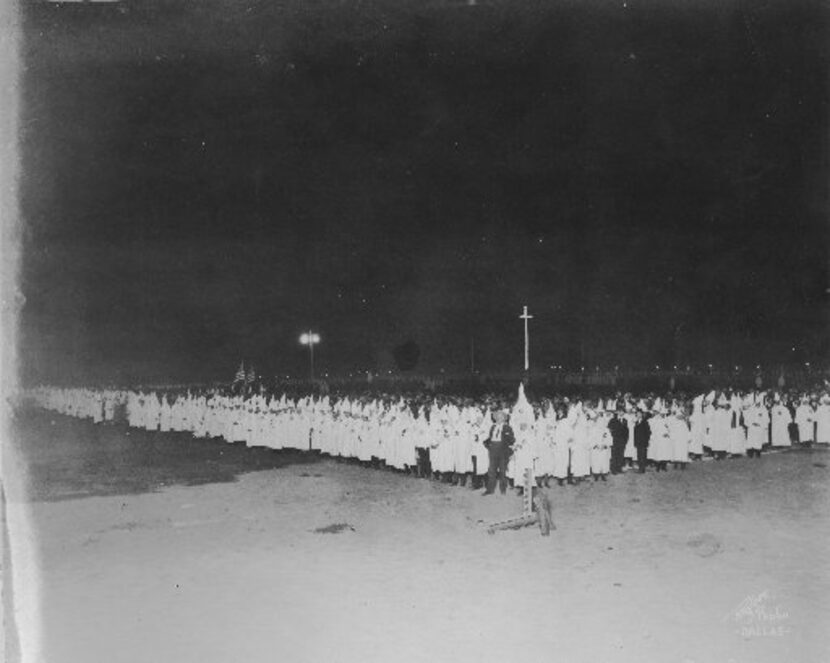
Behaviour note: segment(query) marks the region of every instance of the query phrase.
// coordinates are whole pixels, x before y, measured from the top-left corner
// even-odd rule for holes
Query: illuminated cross
[[[519,317],[524,320],[524,335],[525,339],[524,362],[524,370],[529,371],[529,336],[528,321],[534,317],[528,314],[528,306],[523,306],[523,314]]]

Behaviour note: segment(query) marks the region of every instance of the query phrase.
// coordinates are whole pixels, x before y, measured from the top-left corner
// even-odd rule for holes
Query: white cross
[[[528,314],[528,306],[523,306],[523,314],[519,317],[524,320],[525,349],[524,358],[524,370],[529,371],[529,336],[528,321],[534,317]]]

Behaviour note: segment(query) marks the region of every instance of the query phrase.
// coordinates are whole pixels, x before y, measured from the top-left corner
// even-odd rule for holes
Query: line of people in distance
[[[719,390],[690,396],[616,394],[607,398],[555,397],[529,400],[520,384],[517,396],[508,399],[491,396],[476,399],[460,396],[361,394],[322,396],[306,394],[234,393],[229,389],[180,389],[173,391],[39,387],[30,390],[24,395],[38,407],[102,424],[124,422],[130,427],[162,432],[185,431],[199,438],[221,438],[228,442],[273,449],[307,450],[372,467],[385,467],[416,476],[480,488],[486,484],[485,494],[520,486],[527,470],[538,485],[573,484],[588,480],[601,481],[629,469],[665,471],[685,468],[689,462],[738,456],[760,457],[765,448],[830,443],[830,390],[825,386],[809,392],[746,391]]]

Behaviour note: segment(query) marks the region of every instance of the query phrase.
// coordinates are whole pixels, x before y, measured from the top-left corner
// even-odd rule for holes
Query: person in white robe
[[[102,423],[105,419],[104,410],[105,400],[102,393],[94,393],[91,397],[91,411],[93,423],[98,424]]]
[[[443,407],[442,426],[443,437],[438,448],[438,453],[443,470],[441,479],[449,483],[455,483],[456,479],[456,469],[455,465],[456,455],[455,447],[458,436],[457,426],[460,415],[456,406],[452,403],[448,403]]]
[[[346,450],[349,431],[350,405],[348,399],[341,399],[336,404],[334,410],[334,428],[333,455],[341,462],[346,459],[347,455]]]
[[[808,446],[814,441],[814,426],[816,415],[814,408],[807,395],[803,395],[796,407],[794,420],[798,429],[799,439],[799,443]]]
[[[732,426],[728,451],[732,455],[743,455],[746,450],[746,430],[743,424],[742,415],[744,405],[741,397],[736,392],[732,394],[730,401],[730,409],[732,413]]]
[[[698,459],[702,458],[704,452],[703,448],[707,435],[707,418],[704,410],[705,406],[705,396],[701,394],[693,399],[692,406],[692,410],[689,421],[691,436],[689,447],[689,454],[692,459]]]
[[[183,430],[182,425],[182,408],[184,401],[184,396],[181,394],[173,395],[167,397],[170,399],[170,430],[174,432],[180,432]]]
[[[110,393],[105,400],[104,405],[104,419],[106,422],[110,422],[114,421],[115,417],[116,403],[117,397],[115,393]]]
[[[160,432],[167,432],[171,431],[172,415],[172,408],[167,395],[162,395],[159,408],[159,428]]]
[[[774,404],[771,410],[771,438],[773,447],[791,447],[791,440],[789,426],[792,422],[792,416],[790,410],[782,401],[780,395],[777,393],[773,396]]]
[[[397,414],[394,405],[385,401],[381,406],[379,417],[378,446],[378,458],[380,462],[380,466],[390,469],[395,469],[396,459],[395,459],[397,443],[396,435],[398,430],[397,421]]]
[[[472,447],[473,465],[474,466],[472,488],[477,489],[483,485],[483,478],[487,475],[489,460],[489,455],[484,443],[489,434],[492,418],[489,407],[482,409],[479,407],[475,407],[472,417],[471,424],[473,439]]]
[[[685,470],[689,459],[689,451],[691,443],[692,435],[691,431],[684,407],[679,403],[675,403],[672,408],[671,415],[668,420],[669,436],[671,440],[672,448],[672,461],[674,469],[678,469]]]
[[[274,449],[275,441],[274,425],[276,414],[272,409],[273,402],[272,398],[265,397],[261,407],[260,422],[259,445],[265,448]]]
[[[153,431],[159,430],[161,413],[161,405],[155,393],[151,392],[147,397],[144,425],[146,430]]]
[[[420,442],[421,436],[417,412],[412,412],[407,406],[407,425],[404,438],[404,459],[407,470],[412,476],[418,476],[418,452],[417,448]]]
[[[430,464],[429,452],[431,432],[431,427],[429,419],[429,415],[425,406],[421,405],[418,409],[413,428],[414,441],[416,454],[416,474],[420,477],[430,477],[432,474]]]
[[[672,462],[673,448],[668,423],[668,412],[663,402],[659,398],[655,405],[655,410],[653,415],[648,421],[651,432],[649,444],[649,459],[656,463],[656,472],[667,471],[668,462]]]
[[[552,475],[561,487],[566,479],[568,483],[572,483],[570,472],[570,460],[573,443],[575,416],[571,417],[565,406],[560,406],[557,410],[557,418],[555,425],[553,439],[553,470]]]
[[[624,451],[625,468],[632,468],[637,457],[637,450],[634,441],[634,427],[636,423],[636,414],[634,405],[631,401],[626,401],[623,420],[628,429],[628,436]]]
[[[473,448],[475,433],[472,421],[474,414],[469,407],[465,407],[459,411],[454,427],[453,453],[454,459],[454,470],[456,474],[457,483],[462,486],[466,485],[467,480],[471,477],[473,469]]]
[[[712,414],[712,420],[710,426],[710,447],[717,461],[726,458],[730,445],[730,438],[732,434],[732,413],[729,402],[725,395],[721,394],[715,402]]]
[[[816,414],[816,442],[819,444],[830,444],[830,394],[824,392],[819,399]]]
[[[434,480],[447,481],[452,470],[452,454],[449,424],[443,408],[436,408],[430,414],[429,451],[429,457]]]
[[[365,413],[367,429],[369,432],[369,441],[370,451],[372,458],[372,466],[376,468],[385,456],[385,451],[382,438],[386,414],[384,405],[380,402],[376,400],[370,404],[368,409]]]
[[[179,410],[179,430],[192,433],[194,428],[194,422],[192,421],[196,397],[188,391],[187,395],[181,397],[181,406]],[[176,402],[180,402],[178,398]]]
[[[753,402],[751,406],[745,410],[744,414],[745,422],[747,425],[747,454],[751,457],[760,458],[762,449],[768,440],[770,421],[770,413],[765,404],[763,395],[756,393],[753,397]]]
[[[608,425],[611,417],[607,414],[598,412],[594,414],[590,423],[591,448],[590,453],[590,459],[591,473],[596,481],[600,479],[607,482],[607,475],[610,470],[610,465],[611,435]]]
[[[361,404],[358,409],[358,413],[355,419],[355,425],[352,432],[355,436],[355,448],[357,459],[363,466],[368,466],[371,462],[373,448],[370,428],[368,420],[368,411]]]
[[[535,453],[535,415],[532,407],[526,397],[523,384],[519,384],[517,400],[511,411],[509,420],[515,436],[515,442],[513,446],[513,454],[508,465],[508,477],[512,479],[516,487],[522,489],[525,473],[530,472],[531,486],[535,481],[534,469]]]
[[[245,442],[247,433],[244,415],[245,404],[241,396],[234,398],[232,403],[228,411],[229,423],[229,433],[225,440],[232,443]]]
[[[592,441],[590,434],[590,425],[586,417],[582,406],[579,403],[572,411],[574,412],[573,427],[573,434],[571,442],[570,473],[573,480],[578,484],[584,478],[590,474],[590,446]]]
[[[536,459],[535,474],[547,488],[550,484],[550,480],[554,475],[555,462],[554,455],[554,440],[556,425],[556,414],[552,404],[548,403],[545,409],[539,413],[537,419],[535,444],[536,448]]]

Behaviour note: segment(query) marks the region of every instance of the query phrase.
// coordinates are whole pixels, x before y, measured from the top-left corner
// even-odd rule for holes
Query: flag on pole
[[[246,380],[246,372],[244,366],[244,361],[242,361],[235,375],[234,382],[233,380],[232,386],[235,386],[240,383],[244,383]]]

